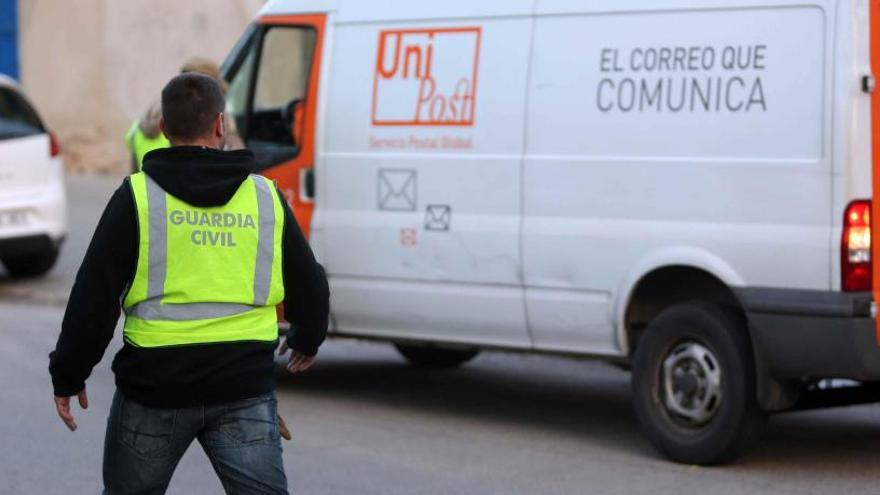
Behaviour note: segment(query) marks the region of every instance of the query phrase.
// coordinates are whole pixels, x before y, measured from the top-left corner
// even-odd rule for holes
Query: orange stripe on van
[[[871,134],[872,144],[872,211],[871,216],[873,240],[871,257],[873,268],[872,285],[874,301],[880,302],[880,243],[877,234],[878,218],[880,218],[880,90],[875,88],[872,97],[872,130]],[[870,53],[872,72],[876,77],[880,77],[880,0],[870,0]],[[880,317],[875,320],[877,341],[880,345]]]

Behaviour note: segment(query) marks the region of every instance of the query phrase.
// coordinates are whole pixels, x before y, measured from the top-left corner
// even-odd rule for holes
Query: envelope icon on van
[[[426,211],[425,230],[432,231],[447,231],[450,229],[451,219],[451,207],[448,205],[428,205]]]
[[[378,179],[378,205],[380,210],[393,211],[415,211],[417,208],[417,175],[415,170],[409,169],[380,169]]]

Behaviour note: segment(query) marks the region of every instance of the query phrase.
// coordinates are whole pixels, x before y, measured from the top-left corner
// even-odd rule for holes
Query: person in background
[[[154,101],[140,118],[133,122],[125,136],[125,142],[131,157],[131,166],[132,172],[137,172],[142,168],[144,156],[150,151],[162,148],[166,148],[170,145],[168,140],[159,128],[159,121],[161,117],[161,106],[159,101]],[[206,75],[212,78],[219,84],[225,96],[229,84],[222,78],[218,65],[210,59],[199,57],[192,57],[181,68],[181,73],[198,73]],[[244,145],[236,129],[234,119],[226,117],[225,121],[227,132],[227,150],[243,149]]]
[[[144,156],[150,151],[161,148],[165,148],[169,146],[168,140],[159,128],[159,121],[161,117],[161,108],[158,101],[151,104],[143,115],[132,124],[125,136],[125,143],[131,155],[131,163],[132,171],[136,172],[140,170],[142,166]]]

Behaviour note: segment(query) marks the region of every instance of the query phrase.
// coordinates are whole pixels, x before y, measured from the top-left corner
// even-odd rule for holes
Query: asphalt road
[[[388,345],[333,340],[323,347],[317,365],[306,374],[294,377],[278,372],[280,408],[294,432],[294,442],[285,442],[285,462],[292,492],[311,494],[845,494],[880,493],[880,406],[874,405],[787,414],[771,418],[763,444],[735,464],[714,468],[675,465],[659,458],[639,433],[629,405],[628,374],[600,363],[487,352],[458,371],[428,371],[409,368]],[[71,234],[57,268],[46,278],[24,281],[10,280],[0,271],[0,439],[0,494],[99,493],[104,423],[114,387],[109,360],[121,344],[118,336],[88,383],[91,409],[75,412],[80,426],[76,433],[68,432],[54,414],[46,358],[57,336],[67,294],[101,209],[120,179],[69,177]],[[168,493],[221,493],[221,488],[198,444],[193,445],[178,468]]]

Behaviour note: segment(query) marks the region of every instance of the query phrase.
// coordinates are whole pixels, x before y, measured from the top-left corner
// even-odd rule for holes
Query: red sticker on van
[[[372,111],[372,124],[378,126],[473,126],[474,120],[481,33],[481,27],[458,27],[454,28],[383,30],[379,32],[374,80]]]

